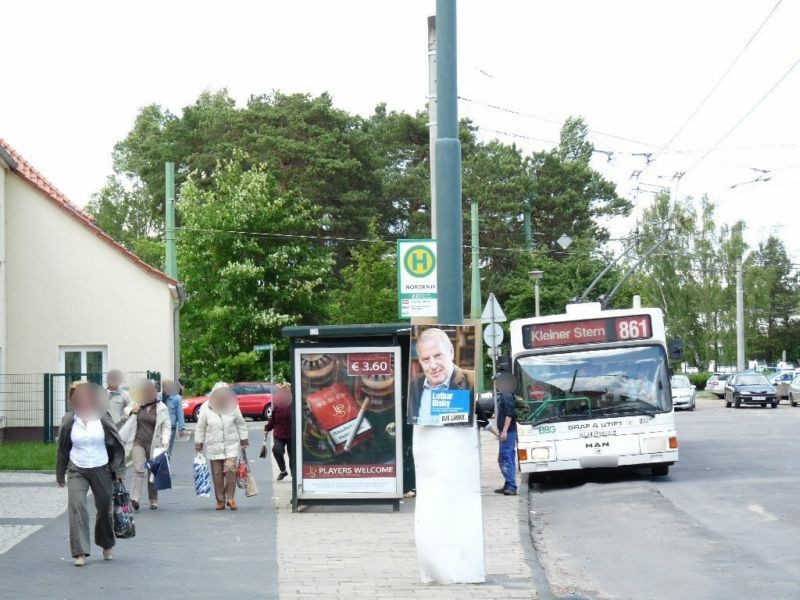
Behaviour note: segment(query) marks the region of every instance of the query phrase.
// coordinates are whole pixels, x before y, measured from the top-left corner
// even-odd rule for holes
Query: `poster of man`
[[[414,425],[437,426],[460,425],[472,425],[474,413],[474,383],[476,356],[476,328],[471,325],[413,325],[412,329],[408,411],[408,422]]]

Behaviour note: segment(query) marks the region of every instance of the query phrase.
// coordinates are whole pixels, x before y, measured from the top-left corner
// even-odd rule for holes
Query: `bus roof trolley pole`
[[[634,264],[615,286],[609,294],[601,299],[601,307],[605,310],[610,302],[622,286],[641,265],[651,255],[666,242],[668,236],[672,229],[668,229],[660,239]]]

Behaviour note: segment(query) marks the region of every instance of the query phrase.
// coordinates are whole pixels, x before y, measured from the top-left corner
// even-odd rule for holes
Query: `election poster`
[[[411,424],[425,426],[448,426],[471,425],[474,417],[474,387],[477,350],[476,327],[472,325],[418,325],[412,325],[407,421]]]
[[[297,498],[398,498],[402,496],[402,459],[400,378],[397,371],[401,361],[400,349],[394,346],[382,347],[322,347],[296,349],[294,357],[295,379],[295,428],[298,470]]]

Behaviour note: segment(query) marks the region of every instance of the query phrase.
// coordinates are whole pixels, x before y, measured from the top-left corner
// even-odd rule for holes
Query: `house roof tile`
[[[74,219],[142,270],[159,279],[174,286],[177,281],[143,261],[98,227],[93,216],[73,203],[54,185],[49,181],[2,138],[0,138],[0,148],[13,159],[16,164],[11,166],[13,172],[42,194],[46,198],[58,206]]]

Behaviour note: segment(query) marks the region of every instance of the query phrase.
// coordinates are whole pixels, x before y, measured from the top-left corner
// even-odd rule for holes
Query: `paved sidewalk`
[[[66,490],[57,488],[54,475],[49,474],[18,472],[0,472],[0,556],[46,525],[64,511],[66,506]]]
[[[358,512],[315,508],[293,515],[290,508],[291,490],[289,480],[274,485],[277,514],[277,545],[280,600],[323,599],[328,600],[483,599],[536,599],[529,561],[533,553],[524,508],[526,487],[521,487],[522,496],[506,497],[492,493],[502,482],[497,463],[497,440],[490,434],[482,432],[482,486],[487,578],[486,584],[441,586],[420,583],[417,568],[414,535],[413,500],[405,500],[400,513],[374,508]]]
[[[257,497],[247,498],[237,489],[238,511],[215,511],[213,498],[197,498],[194,493],[191,464],[194,454],[190,442],[177,442],[173,464],[173,489],[160,492],[158,511],[150,511],[145,500],[136,516],[136,538],[117,541],[114,561],[103,562],[99,548],[94,547],[85,567],[74,568],[69,550],[67,517],[63,512],[56,518],[38,523],[39,528],[0,557],[0,598],[11,600],[80,600],[162,598],[190,598],[194,600],[219,600],[225,598],[248,600],[277,599],[275,547],[275,513],[271,500],[271,471],[268,461],[256,459],[254,471],[261,491]],[[54,475],[35,480],[36,486],[14,488],[15,500],[10,503],[13,514],[22,514],[43,498],[52,498],[51,490],[56,487]],[[252,458],[257,457],[261,437],[257,431],[264,424],[251,423]],[[63,510],[67,502],[65,495],[58,506],[52,504],[54,510]],[[90,499],[90,512],[93,524],[93,506]],[[7,494],[3,485],[0,496]]]

